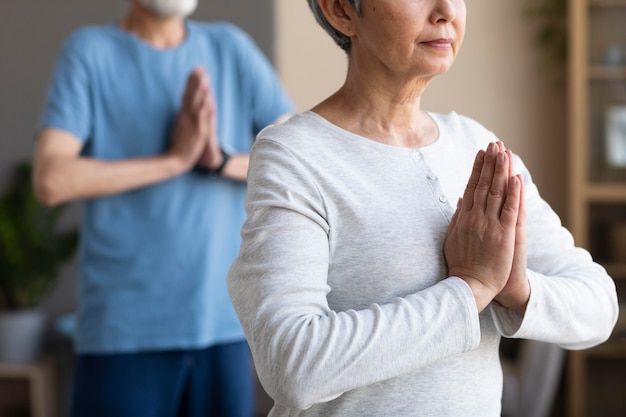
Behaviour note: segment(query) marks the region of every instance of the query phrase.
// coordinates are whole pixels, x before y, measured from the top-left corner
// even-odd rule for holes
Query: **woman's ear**
[[[317,0],[320,8],[327,21],[338,31],[351,38],[355,34],[354,25],[354,17],[356,17],[357,13],[348,0]]]

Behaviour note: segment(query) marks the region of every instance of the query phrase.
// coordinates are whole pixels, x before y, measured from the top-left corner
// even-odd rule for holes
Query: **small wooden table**
[[[16,364],[0,363],[0,379],[4,379],[25,380],[28,384],[28,393],[30,412],[32,417],[58,417],[57,397],[56,386],[56,363],[52,357],[46,357],[38,362],[31,364]]]

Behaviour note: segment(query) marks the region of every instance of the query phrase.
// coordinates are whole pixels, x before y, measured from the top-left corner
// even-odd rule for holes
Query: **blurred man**
[[[227,23],[200,23],[185,19],[195,10],[197,0],[131,0],[127,15],[117,24],[79,28],[67,39],[59,55],[39,128],[35,159],[35,189],[40,200],[49,205],[76,200],[83,200],[82,237],[79,264],[79,305],[76,344],[77,357],[71,415],[83,417],[168,416],[252,416],[254,408],[250,353],[227,292],[225,278],[240,245],[239,231],[245,217],[244,202],[249,150],[254,137],[261,129],[286,117],[294,108],[271,65],[247,34]]]

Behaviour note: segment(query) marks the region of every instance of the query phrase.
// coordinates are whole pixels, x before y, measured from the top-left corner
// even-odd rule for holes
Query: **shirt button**
[[[428,174],[427,177],[430,180],[435,180],[438,178],[433,174]]]
[[[415,153],[415,157],[419,160],[423,159],[423,156],[421,152],[420,151],[416,151]]]
[[[439,198],[439,200],[441,203],[445,203],[447,202],[447,198],[443,195],[442,194]]]

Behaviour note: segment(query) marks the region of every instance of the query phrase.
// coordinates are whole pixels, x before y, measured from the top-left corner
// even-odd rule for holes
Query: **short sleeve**
[[[83,31],[77,31],[65,42],[58,56],[46,97],[44,103],[38,129],[55,128],[67,131],[84,141],[89,138],[92,128],[93,118],[91,102],[91,94],[88,68],[83,51],[86,41],[82,37]]]
[[[242,79],[247,90],[251,92],[251,103],[254,121],[254,132],[258,132],[281,116],[295,111],[295,107],[284,88],[274,67],[249,35],[240,29],[233,26],[233,31]]]

